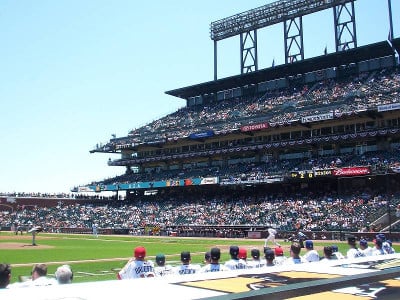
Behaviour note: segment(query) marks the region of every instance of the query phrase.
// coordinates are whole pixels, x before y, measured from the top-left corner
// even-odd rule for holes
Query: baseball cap
[[[186,251],[182,251],[184,252],[181,252],[181,261],[186,262],[190,261],[191,257],[190,252]]]
[[[364,247],[368,246],[368,242],[364,239],[361,239],[359,243],[361,247],[362,246],[366,246]]]
[[[283,249],[280,247],[276,247],[274,251],[276,256],[283,256]]]
[[[265,258],[268,260],[273,260],[275,258],[275,254],[274,250],[270,249],[269,249],[265,251]]]
[[[230,246],[230,252],[229,252],[231,256],[237,256],[239,252],[239,247],[237,246]]]
[[[311,240],[306,240],[305,243],[305,247],[308,249],[313,249],[314,245],[313,247],[313,241]]]
[[[330,246],[332,247],[332,251],[333,253],[338,252],[338,247],[339,246],[335,245]]]
[[[157,254],[155,259],[157,264],[159,265],[165,263],[165,261],[166,259],[164,254]]]
[[[219,248],[212,248],[210,252],[211,258],[213,260],[219,260],[220,258],[221,253]]]
[[[140,246],[134,249],[134,257],[137,258],[144,258],[146,255],[146,249],[144,247]]]
[[[378,233],[376,236],[376,238],[378,238],[383,241],[387,240],[386,239],[385,234],[381,233]]]
[[[259,259],[260,255],[260,253],[259,249],[252,249],[251,252],[251,256],[255,259]]]
[[[238,258],[243,259],[247,259],[247,249],[243,248],[239,248]]]

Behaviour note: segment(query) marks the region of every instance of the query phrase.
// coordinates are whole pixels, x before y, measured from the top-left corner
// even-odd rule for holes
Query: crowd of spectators
[[[251,97],[233,98],[202,106],[184,107],[173,113],[131,131],[126,138],[113,139],[105,146],[111,149],[118,145],[160,142],[186,137],[193,133],[213,130],[216,134],[233,132],[242,126],[261,121],[268,122],[271,126],[289,124],[306,116],[321,114],[332,112],[337,118],[344,114],[352,114],[371,109],[376,110],[379,105],[399,103],[400,99],[400,75],[398,69],[390,70],[384,70],[361,73],[357,75],[339,79],[328,79],[314,83],[300,85],[296,82],[291,83],[288,79],[287,87],[268,91],[262,95]]]
[[[83,204],[60,201],[56,207],[20,207],[13,211],[0,211],[1,225],[6,227],[21,224],[41,225],[46,231],[55,231],[59,228],[92,228],[92,224],[97,224],[98,228],[125,228],[137,233],[138,228],[149,226],[165,230],[179,226],[193,227],[200,226],[273,226],[281,230],[291,231],[301,229],[307,231],[339,230],[352,231],[366,230],[371,223],[387,212],[388,200],[393,205],[397,205],[400,201],[397,195],[376,194],[364,192],[357,193],[345,197],[336,195],[332,192],[309,192],[289,194],[278,193],[274,194],[247,192],[218,192],[211,194],[190,194],[174,193],[164,194],[148,197],[144,196],[133,201],[129,200],[97,203],[94,202]]]

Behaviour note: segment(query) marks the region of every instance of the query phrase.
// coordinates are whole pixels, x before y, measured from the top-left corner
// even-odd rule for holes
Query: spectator
[[[7,287],[11,280],[11,266],[8,264],[4,263],[0,263],[0,289],[8,288]]]
[[[63,265],[59,267],[58,267],[55,273],[55,277],[58,283],[61,284],[67,284],[72,283],[73,277],[73,273],[71,267],[68,265]]]
[[[117,275],[117,279],[127,279],[140,278],[153,277],[155,276],[154,269],[154,262],[145,259],[146,255],[146,251],[145,247],[139,246],[134,249],[134,258],[130,259],[128,262]]]
[[[57,281],[53,279],[47,277],[47,265],[42,263],[38,263],[40,264],[35,264],[32,269],[31,276],[30,280],[21,283],[15,284],[15,287],[24,287],[43,286],[47,286],[57,284]]]

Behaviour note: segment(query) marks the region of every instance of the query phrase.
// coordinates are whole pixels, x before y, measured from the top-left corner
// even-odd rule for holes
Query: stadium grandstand
[[[390,34],[390,39],[358,47],[355,29],[350,41],[335,35],[336,52],[305,59],[303,44],[290,43],[291,39],[302,39],[302,29],[293,38],[285,29],[285,64],[258,69],[256,34],[257,29],[279,23],[295,23],[301,29],[300,17],[325,9],[332,9],[337,12],[344,7],[354,14],[354,1],[332,1],[290,1],[291,7],[281,7],[283,0],[212,23],[211,34],[215,49],[214,80],[168,91],[168,95],[186,100],[186,106],[141,127],[130,130],[126,136],[113,138],[89,151],[119,156],[108,160],[109,167],[124,167],[120,176],[75,187],[70,194],[53,197],[45,205],[36,200],[40,197],[11,194],[2,196],[2,204],[9,206],[9,211],[3,212],[3,228],[18,224],[41,224],[47,231],[76,232],[90,232],[93,223],[99,224],[100,231],[110,233],[173,235],[186,236],[263,237],[269,226],[278,228],[282,238],[300,230],[316,238],[343,238],[343,232],[364,233],[379,231],[389,232],[394,240],[400,240],[400,69],[399,65],[400,39]],[[241,75],[217,79],[217,41],[236,35],[252,38],[254,44],[249,49],[241,42]],[[343,27],[351,31],[355,24],[341,21],[340,15],[334,13],[336,32],[342,32]],[[113,196],[103,197],[102,192],[112,192]],[[244,23],[237,27],[235,20]]]

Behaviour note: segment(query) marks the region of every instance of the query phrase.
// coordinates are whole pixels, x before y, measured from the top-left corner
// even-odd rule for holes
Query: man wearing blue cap
[[[359,242],[360,251],[365,255],[363,256],[372,256],[373,250],[373,248],[369,246],[367,240],[363,239],[362,238]]]
[[[305,243],[306,252],[303,257],[309,262],[316,262],[320,260],[320,258],[318,252],[315,250],[314,249],[313,241],[311,240],[306,240]]]

